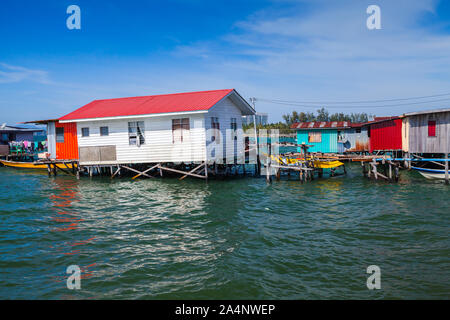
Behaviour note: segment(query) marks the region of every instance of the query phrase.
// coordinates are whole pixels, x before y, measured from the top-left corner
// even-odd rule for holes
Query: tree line
[[[292,124],[297,122],[332,121],[348,121],[354,123],[366,122],[373,116],[366,113],[356,113],[346,114],[341,112],[337,113],[330,114],[325,108],[321,108],[316,111],[316,113],[310,112],[300,112],[294,111],[290,114],[282,115],[284,122],[272,123],[264,125],[257,125],[257,129],[265,129],[267,130],[272,129],[276,129],[280,130],[280,133],[293,133],[290,128]],[[243,125],[243,131],[253,128],[253,123],[247,125]]]
[[[337,113],[330,114],[325,108],[318,109],[316,115],[312,112],[299,112],[294,111],[290,114],[283,115],[283,119],[285,120],[286,124],[291,125],[296,122],[302,122],[325,121],[348,121],[354,123],[367,122],[372,116],[366,113],[356,113],[346,114],[341,112]]]

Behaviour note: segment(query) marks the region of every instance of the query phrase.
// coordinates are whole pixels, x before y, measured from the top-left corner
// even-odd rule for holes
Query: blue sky
[[[37,1],[3,0],[0,9],[0,122],[14,123],[21,121],[59,117],[95,99],[212,89],[235,88],[246,98],[252,97],[300,101],[340,101],[371,100],[423,96],[450,92],[450,1],[418,0],[383,1],[379,0],[332,1],[316,0],[235,0],[95,1]],[[392,115],[410,111],[450,106],[450,96],[449,100],[427,103],[384,108],[329,108],[329,111],[364,112],[380,115]],[[257,111],[268,112],[271,121],[280,121],[282,114],[292,111],[313,111],[318,108],[280,105],[257,101]],[[381,7],[381,30],[367,30],[366,25],[366,9],[371,3]],[[81,30],[68,30],[66,26],[66,9],[71,3],[81,7]]]

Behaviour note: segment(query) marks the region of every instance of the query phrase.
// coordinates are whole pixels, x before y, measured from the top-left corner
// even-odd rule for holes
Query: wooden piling
[[[449,163],[448,159],[449,160],[448,154],[447,152],[445,159],[446,160],[445,163],[445,184],[449,185]]]

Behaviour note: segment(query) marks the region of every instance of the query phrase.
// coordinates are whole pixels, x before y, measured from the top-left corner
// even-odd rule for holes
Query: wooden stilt
[[[119,173],[121,169],[120,164],[117,169],[113,175],[112,174],[111,179],[115,179],[114,178],[118,173],[119,175]]]
[[[158,167],[161,164],[158,164],[154,166],[133,177],[132,176],[132,180],[136,179],[137,178],[142,175],[143,175],[152,170]],[[147,175],[146,176],[154,178],[153,176]]]
[[[178,179],[181,180],[182,180],[188,176],[188,174],[192,173],[193,173],[204,166],[205,166],[205,163],[203,163],[201,164],[190,171],[186,174],[180,178]]]
[[[165,171],[173,172],[178,173],[185,175],[185,174],[187,175],[196,177],[204,179],[207,177],[200,175],[192,173],[188,173],[184,171],[179,170],[171,168],[163,167],[164,166],[159,166],[159,168]]]
[[[445,161],[445,184],[449,185],[449,163],[448,159],[449,161],[448,153],[447,152],[446,157],[445,157],[447,161]]]
[[[389,173],[388,177],[389,175],[389,179],[391,182],[393,178],[392,173],[393,173],[392,170],[392,162],[389,161]]]
[[[377,162],[375,160],[372,164],[373,171],[375,180],[379,179],[378,178],[377,166]]]
[[[122,165],[122,167],[130,171],[135,172],[139,174],[143,175],[150,178],[155,178],[145,173],[141,172],[137,170],[124,165]]]

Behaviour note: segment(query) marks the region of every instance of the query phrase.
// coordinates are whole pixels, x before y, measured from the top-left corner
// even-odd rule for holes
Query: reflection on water
[[[412,173],[404,172],[399,184],[391,184],[369,181],[360,177],[360,166],[349,167],[347,176],[322,179],[303,184],[296,180],[275,182],[268,186],[263,179],[240,179],[206,182],[194,180],[156,179],[133,181],[126,179],[75,179],[63,176],[49,178],[45,175],[19,174],[10,169],[0,168],[0,271],[0,298],[80,299],[115,298],[231,299],[236,298],[260,299],[290,298],[448,298],[449,288],[448,187],[424,180]],[[380,265],[383,277],[383,290],[377,292],[366,289],[366,267],[372,264]],[[82,269],[81,291],[68,290],[66,268],[74,263]]]

